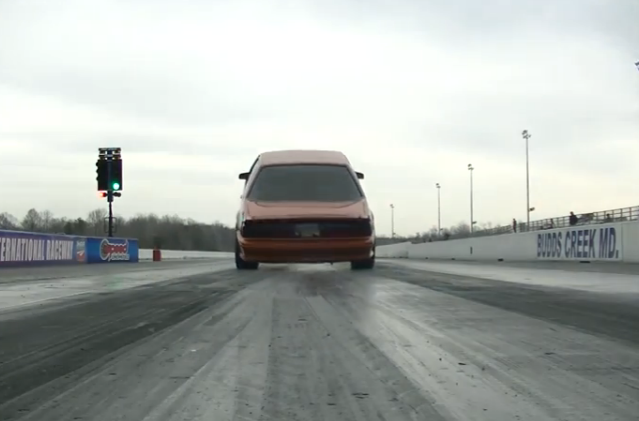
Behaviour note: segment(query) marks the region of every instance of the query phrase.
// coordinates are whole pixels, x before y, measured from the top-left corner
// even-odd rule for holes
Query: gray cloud
[[[170,69],[148,67],[144,68],[137,68],[132,63],[130,70],[102,69],[90,67],[86,68],[61,65],[56,63],[43,63],[35,69],[25,64],[18,67],[14,61],[14,67],[0,67],[0,79],[5,84],[29,92],[58,98],[73,103],[96,107],[132,117],[172,122],[180,124],[225,124],[248,120],[263,119],[273,116],[273,112],[266,108],[256,108],[220,89],[195,75],[191,76],[184,69],[171,75]]]
[[[634,0],[615,0],[614,3],[596,0],[582,0],[578,2],[571,0],[520,0],[516,1],[488,0],[479,2],[474,0],[433,0],[426,2],[410,0],[379,0],[367,1],[315,0],[300,6],[309,14],[344,24],[352,23],[378,25],[388,28],[402,28],[420,31],[440,42],[463,43],[467,44],[482,43],[494,37],[510,36],[524,29],[542,29],[565,34],[582,34],[596,32],[621,45],[632,53],[638,53],[639,28],[636,24],[636,18],[639,14],[639,4]]]
[[[118,145],[132,156],[156,159],[161,153],[174,154],[182,163],[171,173],[185,182],[179,193],[194,203],[182,205],[209,220],[233,214],[236,196],[225,201],[217,216],[198,210],[200,190],[236,192],[236,168],[245,169],[258,151],[281,147],[345,147],[364,158],[369,192],[385,192],[374,200],[412,203],[415,190],[446,180],[447,190],[456,201],[449,208],[465,208],[465,172],[451,167],[475,160],[492,163],[495,179],[481,181],[494,192],[513,189],[508,170],[523,163],[522,129],[530,129],[533,170],[537,175],[562,170],[577,193],[588,176],[588,189],[604,191],[614,176],[626,181],[633,170],[639,132],[638,75],[632,64],[639,59],[639,3],[635,0],[483,1],[408,0],[271,2],[253,1],[226,3],[135,0],[130,2],[0,2],[0,84],[25,97],[19,107],[0,102],[10,121],[0,120],[0,144],[19,143],[21,152],[6,150],[0,160],[5,172],[21,172],[16,190],[50,188],[52,177],[43,180],[35,175],[37,167],[55,171],[50,162],[35,165],[26,146],[36,146],[43,155],[62,150],[70,157],[63,176],[89,171],[78,190],[92,187],[92,162],[97,146]],[[138,167],[127,170],[127,183],[149,193],[165,171]],[[482,213],[509,220],[517,205],[485,201]],[[405,168],[409,157],[391,156],[394,150],[424,156],[422,167]],[[429,219],[429,210],[415,210],[402,229],[416,231],[409,221]],[[127,197],[132,209],[147,210],[150,198]],[[431,162],[429,156],[447,157],[451,162]],[[207,166],[192,166],[196,157],[211,163]],[[71,191],[59,208],[70,209]],[[633,195],[620,190],[613,193],[621,200]],[[464,219],[453,212],[451,220]],[[159,198],[153,207],[164,206]]]
[[[222,141],[212,133],[200,135],[187,134],[182,136],[170,134],[169,135],[153,134],[148,135],[123,132],[110,134],[93,134],[83,135],[76,133],[59,132],[55,133],[0,131],[0,138],[4,137],[14,139],[26,144],[32,145],[45,153],[64,150],[74,155],[95,155],[99,147],[122,147],[125,153],[164,153],[199,156],[212,154],[230,159],[243,157],[256,151],[254,146],[245,146]]]

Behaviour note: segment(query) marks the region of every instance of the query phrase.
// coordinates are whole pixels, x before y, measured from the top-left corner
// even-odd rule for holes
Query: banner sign
[[[537,258],[541,260],[585,260],[590,261],[594,260],[615,261],[623,260],[623,245],[621,237],[621,227],[615,224],[607,224],[600,226],[584,226],[580,228],[572,227],[568,229],[555,230],[551,232],[539,233],[537,237]]]
[[[88,263],[105,263],[128,262],[134,263],[139,261],[139,247],[137,239],[109,238],[87,238],[86,250]]]
[[[82,240],[74,236],[44,234],[14,231],[4,231],[0,230],[0,267],[14,267],[44,265],[65,264],[77,264],[86,262]]]
[[[137,239],[84,237],[0,230],[0,268],[13,267],[45,266],[49,265],[94,263],[139,262],[139,248]]]

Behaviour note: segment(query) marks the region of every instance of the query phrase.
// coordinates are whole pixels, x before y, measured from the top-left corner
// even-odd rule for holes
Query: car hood
[[[246,201],[244,204],[244,211],[246,219],[271,219],[294,218],[362,218],[370,217],[369,210],[365,200],[354,202],[336,202],[332,203],[320,202],[256,202]]]

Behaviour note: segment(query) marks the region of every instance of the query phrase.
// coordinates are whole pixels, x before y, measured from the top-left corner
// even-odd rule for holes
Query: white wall
[[[576,226],[576,227],[521,233],[516,233],[427,243],[413,244],[408,242],[376,247],[376,255],[380,258],[480,260],[491,261],[528,261],[543,260],[576,261],[610,261],[639,263],[639,220],[629,222]],[[214,252],[192,251],[162,250],[162,260],[211,259],[229,259],[233,257],[233,252]],[[152,250],[140,249],[140,260],[152,260]],[[608,239],[602,244],[601,239]]]
[[[436,259],[507,261],[557,260],[562,261],[606,261],[639,262],[639,220],[630,222],[588,225],[523,233],[517,233],[415,244],[403,243],[377,247],[377,256],[385,258]]]
[[[224,252],[215,252],[193,251],[164,250],[162,251],[162,260],[183,260],[200,259],[223,258],[230,258],[234,256],[234,253]],[[139,258],[141,261],[146,260],[152,260],[152,249],[139,249]]]
[[[411,246],[411,242],[404,242],[390,245],[382,246],[377,246],[375,251],[376,253],[376,257],[389,258],[408,258],[408,253]]]

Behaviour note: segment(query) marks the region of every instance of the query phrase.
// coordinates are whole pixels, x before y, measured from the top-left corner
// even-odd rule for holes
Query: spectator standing
[[[571,210],[569,218],[569,224],[572,226],[576,225],[578,222],[578,218]]]

